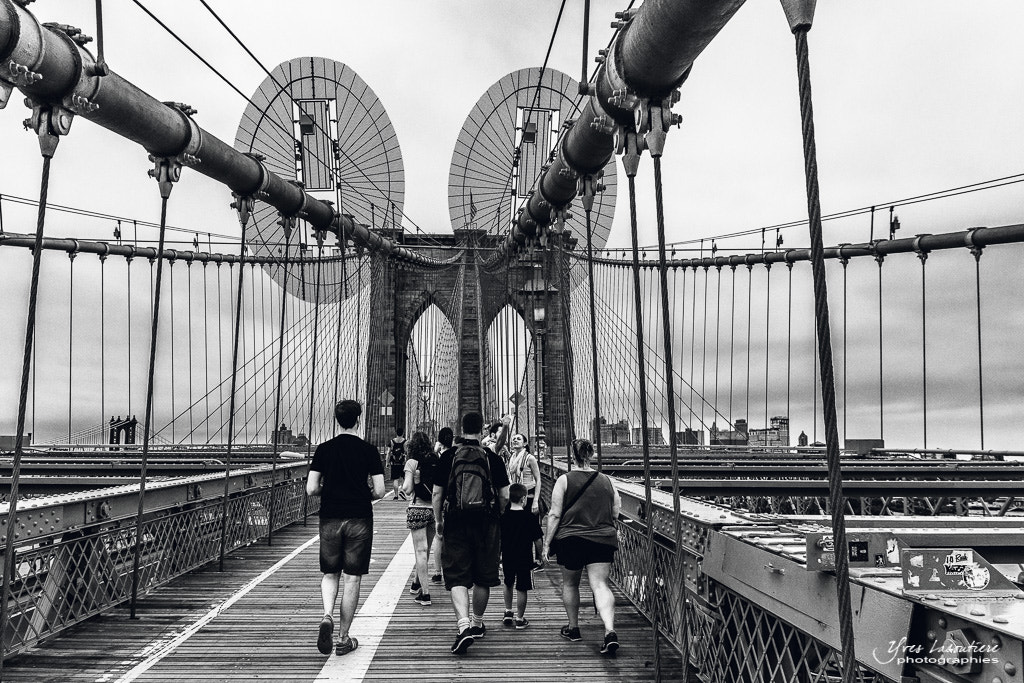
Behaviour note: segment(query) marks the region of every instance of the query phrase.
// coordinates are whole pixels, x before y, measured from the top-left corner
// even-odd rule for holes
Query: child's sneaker
[[[439,573],[432,575],[431,579],[431,583],[439,585],[442,584],[443,580],[442,575]]]
[[[429,606],[432,604],[430,595],[427,593],[423,593],[421,590],[418,595],[414,599],[415,602],[423,606]]]
[[[603,655],[614,657],[619,645],[615,631],[611,631],[606,634],[603,645],[600,652]]]
[[[510,610],[505,610],[502,622],[505,627],[512,627],[515,621],[513,612]]]
[[[418,578],[414,578],[411,585],[409,590],[410,594],[415,595],[420,592],[421,586],[420,582],[419,582]]]
[[[516,618],[514,623],[517,630],[526,629],[529,625],[529,621],[524,617],[522,618]]]
[[[560,634],[562,637],[574,642],[582,640],[582,636],[578,627],[571,627],[568,625],[561,627]]]

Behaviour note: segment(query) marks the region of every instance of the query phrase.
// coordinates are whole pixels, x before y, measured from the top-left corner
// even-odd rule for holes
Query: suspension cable
[[[280,325],[278,343],[278,360],[274,420],[273,424],[271,484],[268,511],[268,522],[267,545],[272,545],[274,514],[276,498],[276,472],[281,433],[279,428],[280,422],[282,382],[283,378],[284,340],[286,306],[288,294],[287,289],[289,270],[287,259],[283,265],[283,280],[281,288],[281,294]],[[295,226],[295,218],[282,215],[281,223],[285,233],[284,253],[287,254],[291,239]]]
[[[923,437],[922,445],[926,450],[928,446],[928,405],[927,382],[927,338],[926,307],[927,297],[926,276],[927,252],[920,250],[918,254],[921,264],[921,319],[922,359],[922,423]]]
[[[318,258],[316,266],[316,279],[314,297],[314,332],[312,342],[312,351],[310,355],[310,377],[309,381],[310,387],[310,399],[307,438],[307,451],[306,455],[307,469],[311,462],[312,454],[311,450],[313,438],[314,396],[317,350],[319,337],[320,315],[321,274],[323,250],[323,241],[321,236],[318,240]],[[303,526],[307,524],[308,510],[308,495],[304,488],[303,493]]]
[[[983,358],[982,353],[982,310],[980,264],[983,248],[979,246],[972,246],[971,252],[975,259],[976,293],[978,369],[979,413],[979,425],[980,449],[984,451],[985,445],[984,412]]]
[[[238,367],[239,345],[242,323],[243,285],[246,248],[246,229],[254,202],[252,198],[236,196],[233,206],[238,214],[241,231],[239,257],[239,268],[236,299],[232,357],[232,367],[230,384],[227,437],[223,496],[222,505],[219,563],[219,571],[223,572],[227,543],[228,516],[230,504],[230,479],[232,464],[232,450],[234,443],[234,423]]]
[[[822,385],[821,389],[829,480],[829,493],[836,562],[836,586],[839,610],[841,648],[840,653],[843,665],[843,683],[853,683],[857,678],[857,663],[854,646],[853,615],[849,582],[849,559],[846,547],[845,507],[842,489],[842,475],[838,440],[830,327],[822,234],[820,201],[813,117],[807,35],[810,28],[813,9],[812,4],[807,17],[791,17],[790,24],[795,37],[799,84],[800,103],[805,170],[815,303],[815,317]]]
[[[15,437],[15,449],[12,464],[8,512],[9,522],[6,537],[6,551],[3,556],[3,584],[0,602],[0,633],[6,633],[9,619],[9,605],[16,562],[16,550],[14,528],[17,513],[21,463],[24,445],[24,431],[28,402],[28,385],[33,358],[40,267],[51,161],[59,141],[60,132],[52,128],[50,121],[53,113],[50,109],[39,106],[34,109],[33,116],[43,159],[32,266],[19,398],[18,416]],[[3,672],[4,649],[0,646],[0,676]]]
[[[143,535],[142,524],[144,511],[148,457],[152,435],[154,384],[160,302],[164,258],[158,258],[152,303],[151,339],[147,380],[147,394],[143,428],[144,432],[143,448],[141,457],[138,507],[134,525],[134,536],[135,542],[132,571],[132,583],[130,605],[130,618],[135,619],[141,567],[140,565]],[[157,254],[162,256],[164,245],[167,208],[170,192],[177,177],[174,167],[178,163],[175,159],[163,158],[157,160],[157,174],[161,197],[161,216]]]
[[[676,436],[676,419],[672,337],[666,257],[666,245],[661,157],[660,149],[655,148],[651,153],[653,159],[659,264],[660,291],[665,365],[667,414],[669,427],[669,445],[671,466],[674,531],[673,536],[677,550],[682,548],[682,530],[679,479],[679,457]],[[689,640],[688,617],[686,605],[686,582],[684,573],[681,583],[683,598],[681,609],[681,628],[684,647],[682,655],[683,681],[689,680]],[[646,503],[649,507],[651,502],[650,458],[645,454]],[[702,352],[706,351],[707,271],[705,266],[704,310],[705,330]],[[648,507],[648,530],[653,528],[653,509]],[[634,177],[630,176],[631,212],[633,209]],[[652,611],[656,642],[658,637],[657,615]],[[660,657],[656,649],[657,675],[660,679]],[[653,568],[653,534],[649,532],[651,547],[651,559]],[[638,240],[635,228],[632,234],[634,246]],[[702,361],[702,372],[706,375],[706,362]],[[703,425],[703,400],[700,419]],[[702,379],[702,397],[706,388]],[[635,218],[631,221],[635,227]],[[693,344],[691,340],[691,358]]]

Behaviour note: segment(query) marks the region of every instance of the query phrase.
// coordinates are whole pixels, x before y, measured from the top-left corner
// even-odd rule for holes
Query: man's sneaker
[[[431,576],[431,583],[439,585],[442,584],[443,579],[441,574],[438,573]]]
[[[512,627],[515,621],[513,612],[510,610],[505,610],[502,622],[505,627]]]
[[[481,624],[480,626],[472,626],[468,629],[475,639],[481,639],[485,637],[487,629],[485,624]]]
[[[346,641],[338,643],[335,649],[335,655],[340,656],[345,655],[357,649],[358,645],[357,639],[353,638],[348,638]]]
[[[414,599],[415,602],[423,606],[428,606],[432,604],[430,595],[427,593],[423,593],[421,590],[418,595]]]
[[[516,618],[514,624],[515,622],[515,628],[518,630],[527,628],[529,625],[529,621],[524,617],[522,618]]]
[[[410,594],[415,595],[420,592],[421,586],[420,582],[419,582],[418,578],[413,579],[413,580],[409,590]]]
[[[603,645],[600,651],[601,655],[614,656],[619,646],[617,635],[614,631],[611,631],[606,634]]]
[[[460,655],[465,654],[468,649],[474,642],[475,638],[471,632],[471,628],[467,628],[459,633],[455,641],[451,647],[452,654]]]
[[[574,642],[582,640],[579,628],[566,625],[561,628],[560,633],[562,637]]]
[[[320,622],[317,643],[318,652],[325,655],[330,655],[333,645],[333,631],[334,625],[332,616],[325,615]]]

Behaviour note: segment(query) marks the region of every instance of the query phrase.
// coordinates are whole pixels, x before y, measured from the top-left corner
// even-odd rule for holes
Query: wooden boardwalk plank
[[[649,624],[617,592],[616,627],[622,646],[615,660],[597,655],[604,632],[594,609],[585,578],[581,592],[581,629],[584,640],[573,644],[559,637],[558,630],[566,621],[560,598],[559,572],[556,566],[536,573],[527,611],[531,626],[520,631],[501,626],[503,605],[501,588],[494,589],[487,612],[488,635],[472,646],[465,657],[452,656],[448,650],[455,633],[455,619],[446,590],[431,585],[432,606],[423,607],[412,601],[406,576],[401,595],[364,680],[489,681],[512,678],[535,681],[585,681],[654,680],[653,643]],[[129,619],[126,605],[91,619],[4,664],[6,681],[116,681],[149,655],[156,644],[167,642],[265,570],[316,535],[315,519],[306,527],[296,524],[276,534],[274,545],[256,544],[229,555],[223,574],[215,565],[180,578],[139,601],[137,621]],[[237,680],[314,681],[328,659],[316,651],[315,641],[321,608],[316,542],[312,544],[138,677],[139,681]],[[387,500],[375,506],[374,562],[361,587],[361,606],[406,538],[404,506]],[[680,680],[680,659],[674,650],[662,645],[662,681]],[[360,638],[358,618],[351,634]]]

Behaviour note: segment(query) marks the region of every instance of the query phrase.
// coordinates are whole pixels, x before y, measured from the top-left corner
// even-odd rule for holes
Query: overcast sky
[[[1024,172],[1024,40],[1024,4],[1010,0],[970,4],[935,0],[819,2],[810,48],[823,212],[828,213],[876,204],[885,212],[890,201]],[[489,86],[513,70],[542,64],[559,5],[558,1],[474,1],[376,0],[369,2],[211,0],[211,4],[269,68],[297,56],[323,56],[348,64],[371,86],[387,109],[400,141],[405,167],[407,216],[428,231],[449,232],[447,181],[453,146],[468,112]],[[665,167],[669,240],[685,241],[794,220],[806,215],[793,39],[777,1],[749,1],[697,61],[676,108],[685,123],[669,135]],[[128,0],[105,3],[106,58],[113,70],[159,99],[188,102],[198,110],[196,121],[223,140],[232,142],[245,102]],[[158,218],[158,196],[144,151],[84,120],[77,120],[53,163],[50,202],[153,221]],[[1019,185],[899,208],[903,236],[1020,223],[1024,189]],[[143,1],[246,94],[254,92],[266,76],[195,0]],[[35,138],[20,128],[27,111],[16,96],[0,116],[0,194],[37,197],[39,158]],[[187,169],[171,201],[170,223],[209,232],[236,235],[237,226],[225,188]],[[548,66],[580,78],[582,1],[569,1]],[[50,0],[29,6],[42,20],[74,24],[94,36],[93,2]],[[111,223],[53,214],[46,234],[109,239]],[[867,241],[869,220],[864,216],[826,224],[825,244]],[[591,55],[611,37],[608,23],[623,4],[594,0],[592,10]],[[655,240],[648,159],[639,177],[642,242]],[[35,210],[4,205],[6,230],[31,233]],[[609,245],[628,244],[628,212],[621,198]],[[785,233],[786,247],[807,245],[805,226]],[[758,250],[761,238],[752,236],[721,246]],[[876,237],[883,234],[888,215],[877,217]],[[16,306],[2,314],[24,317]]]

